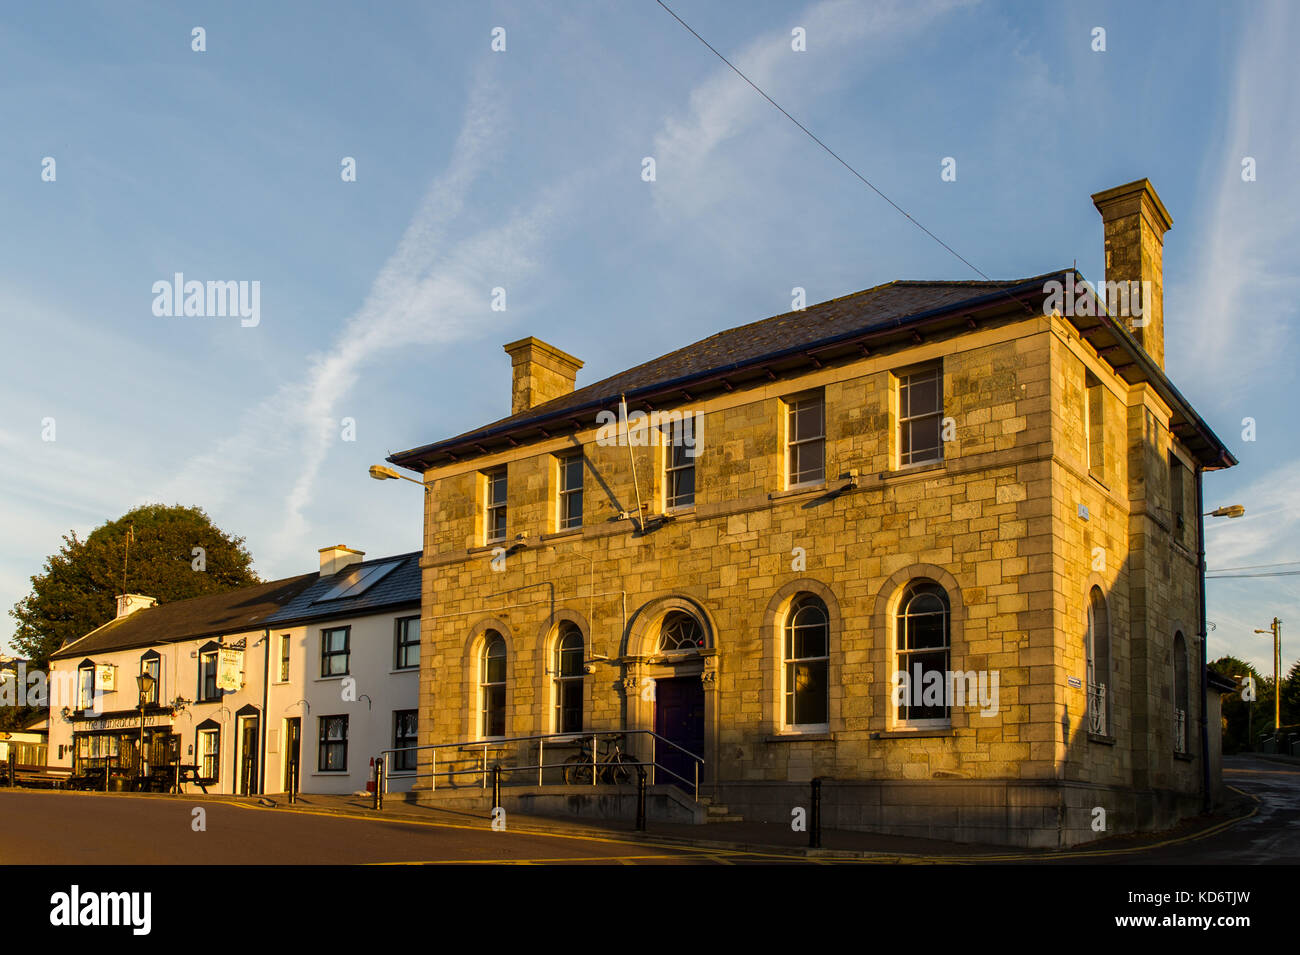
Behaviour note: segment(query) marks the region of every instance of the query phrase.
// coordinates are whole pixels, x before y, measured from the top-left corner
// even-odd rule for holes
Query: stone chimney
[[[320,577],[330,576],[351,565],[359,562],[365,557],[364,552],[350,548],[343,544],[319,549],[320,561]]]
[[[116,619],[125,617],[138,610],[151,608],[157,604],[157,598],[136,594],[125,594],[117,596],[117,606]]]
[[[1112,294],[1106,297],[1108,309],[1113,316],[1119,316],[1157,366],[1164,370],[1163,295],[1162,261],[1164,233],[1172,227],[1172,219],[1149,180],[1143,179],[1098,193],[1090,197],[1103,218],[1105,250],[1105,279],[1107,283],[1128,282],[1130,289],[1141,289],[1140,314],[1131,294],[1128,309]]]
[[[504,351],[511,356],[513,373],[512,390],[512,415],[527,410],[573,391],[577,372],[584,365],[580,360],[532,336],[504,345]]]

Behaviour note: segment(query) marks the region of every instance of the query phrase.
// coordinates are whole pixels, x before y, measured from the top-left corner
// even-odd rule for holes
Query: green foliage
[[[30,668],[44,668],[50,655],[66,642],[81,637],[115,617],[117,595],[123,593],[124,565],[126,572],[126,592],[144,594],[164,603],[221,592],[258,582],[242,537],[233,537],[217,527],[200,507],[144,505],[96,528],[84,541],[73,532],[64,536],[62,548],[46,560],[43,573],[32,577],[32,591],[9,612],[19,623],[11,643],[31,661]],[[194,569],[195,548],[203,547],[205,570]]]

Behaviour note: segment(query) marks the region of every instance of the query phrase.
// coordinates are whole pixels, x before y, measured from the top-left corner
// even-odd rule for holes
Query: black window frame
[[[318,772],[347,773],[349,720],[346,714],[318,716]],[[340,739],[331,739],[328,734],[331,721],[335,721],[342,726],[342,734]],[[330,757],[336,751],[341,747],[341,766],[329,767]]]
[[[418,709],[393,710],[393,749],[397,750],[418,745]],[[417,768],[418,753],[412,750],[402,752],[393,752],[392,772],[414,772]],[[403,732],[407,720],[411,720],[408,733]]]
[[[198,651],[198,689],[196,702],[202,703],[220,701],[223,691],[217,687],[217,680],[219,669],[219,645],[210,642]]]
[[[344,677],[350,675],[350,624],[339,627],[323,627],[320,632],[321,661],[320,670],[320,677],[324,679]],[[328,650],[328,635],[342,631],[344,635],[342,650]],[[344,659],[344,669],[340,672],[331,672],[328,664],[340,656]]]
[[[399,671],[418,670],[420,663],[420,615],[415,615],[395,619],[395,642],[394,669]],[[413,641],[407,639],[406,624],[415,623],[415,637]],[[409,662],[409,654],[413,647],[415,658],[414,663]]]

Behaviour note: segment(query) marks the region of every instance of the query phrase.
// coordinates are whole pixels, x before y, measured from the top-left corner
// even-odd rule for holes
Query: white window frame
[[[924,687],[915,688],[911,666],[911,656],[944,652],[944,707],[947,715],[939,717],[912,718],[901,716],[894,697],[897,685],[892,677],[889,682],[890,697],[887,708],[890,725],[905,729],[939,729],[951,727],[951,702],[946,697],[952,663],[953,638],[952,625],[952,598],[943,585],[929,578],[918,577],[908,580],[902,589],[897,607],[891,617],[890,650],[894,673],[905,672],[908,679],[908,707],[916,694],[924,692]],[[932,584],[944,592],[943,624],[945,641],[944,646],[907,649],[900,645],[899,624],[906,616],[907,607],[915,597],[910,591],[918,584]]]
[[[505,466],[483,472],[485,480],[484,515],[484,539],[486,545],[504,542],[508,537],[508,473]],[[494,532],[495,516],[499,510],[501,517],[499,534]],[[500,498],[493,496],[499,482],[501,491]]]
[[[942,463],[944,456],[942,433],[944,407],[943,380],[943,370],[940,363],[896,374],[898,401],[898,460],[900,469],[929,464]],[[913,423],[932,418],[938,421],[936,432],[940,437],[933,457],[918,458],[914,449],[910,428]],[[911,389],[918,386],[919,379],[933,378],[936,390],[936,411],[911,415]],[[904,434],[908,435],[908,451],[904,451]]]
[[[780,637],[782,648],[781,693],[782,733],[829,733],[831,696],[830,691],[830,618],[824,600],[809,592],[799,592],[792,600],[781,626]],[[790,689],[791,669],[795,664],[824,663],[826,676],[825,683],[825,721],[811,724],[800,724],[793,721],[793,710],[797,690]],[[796,606],[804,597],[815,597],[819,603],[825,632],[825,652],[822,656],[806,657],[794,657],[795,642],[790,632],[795,614],[803,610],[803,606]]]
[[[563,531],[579,529],[583,526],[583,492],[585,461],[581,450],[556,455],[557,475],[557,501],[556,524],[557,531]],[[570,486],[567,482],[570,472],[570,465],[577,460],[577,486]],[[573,497],[577,498],[577,516],[575,521],[570,509]]]
[[[784,472],[787,489],[823,486],[826,482],[826,409],[824,392],[818,392],[792,396],[784,400],[785,417],[785,461]],[[811,471],[795,472],[796,448],[818,444],[821,448],[820,477],[803,479],[800,475],[815,473]],[[820,408],[821,426],[818,435],[795,438],[795,425],[800,411],[813,404]]]

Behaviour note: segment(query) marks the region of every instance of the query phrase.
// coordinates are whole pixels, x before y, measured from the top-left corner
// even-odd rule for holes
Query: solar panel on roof
[[[379,581],[399,565],[402,561],[390,561],[365,567],[356,567],[348,571],[340,581],[322,595],[314,599],[313,604],[358,596]]]

